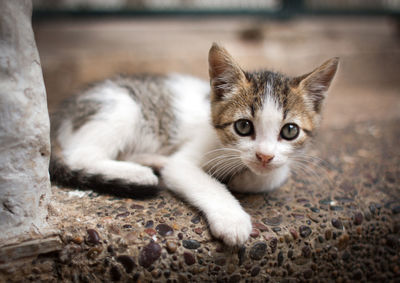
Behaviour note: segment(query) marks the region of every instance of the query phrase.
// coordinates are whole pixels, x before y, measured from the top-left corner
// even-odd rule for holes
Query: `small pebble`
[[[72,238],[72,241],[77,244],[81,244],[83,241],[84,240],[83,237],[79,236],[75,236],[77,237]]]
[[[312,232],[311,228],[309,226],[303,225],[301,226],[300,226],[299,230],[300,236],[304,238],[309,236]]]
[[[177,244],[175,242],[171,241],[167,241],[166,246],[166,250],[167,248],[168,253],[170,253],[170,254],[175,252],[177,249]]]
[[[292,236],[294,240],[298,239],[299,235],[297,231],[293,228],[289,228],[291,229],[289,231]]]
[[[110,254],[114,254],[115,252],[114,247],[111,245],[110,244],[107,248],[107,250]]]
[[[255,260],[260,260],[266,253],[267,249],[267,245],[263,242],[256,242],[251,248],[249,252],[250,259],[251,258]]]
[[[258,275],[260,271],[260,267],[257,266],[255,267],[251,270],[251,276],[254,277]]]
[[[400,205],[396,206],[392,208],[392,213],[395,214],[399,214],[400,212]]]
[[[332,231],[329,229],[325,231],[325,238],[326,240],[330,240],[332,237]]]
[[[139,264],[144,267],[146,268],[150,267],[153,262],[154,262],[160,257],[161,253],[161,249],[160,245],[154,242],[151,242],[146,246],[141,249],[139,257]]]
[[[298,213],[292,213],[291,215],[296,219],[303,219],[304,218],[304,214]]]
[[[160,269],[155,269],[151,271],[151,274],[153,278],[158,278],[160,277],[162,273]]]
[[[163,271],[165,272],[163,273],[165,278],[169,278],[171,274],[171,271],[167,269],[168,270]]]
[[[198,224],[200,222],[201,218],[199,214],[195,215],[193,218],[192,216],[191,222],[195,224]]]
[[[146,228],[152,228],[154,224],[154,221],[152,220],[150,220],[146,222],[145,227]]]
[[[313,222],[318,223],[319,223],[319,222],[318,218],[313,215],[309,214],[307,214],[307,217],[313,221]]]
[[[115,218],[117,219],[120,218],[124,218],[130,215],[130,212],[126,211],[126,212],[118,214],[117,214]]]
[[[253,238],[257,238],[259,235],[260,234],[258,230],[253,228],[250,234],[251,237]]]
[[[268,227],[260,223],[254,223],[253,226],[259,230],[259,231],[264,232],[269,230]]]
[[[325,205],[329,205],[331,202],[331,198],[329,197],[324,199],[323,199],[319,201],[319,203]]]
[[[152,236],[156,234],[157,233],[156,230],[155,230],[151,228],[147,228],[143,231],[150,236]]]
[[[193,230],[196,234],[201,235],[203,233],[203,229],[200,227],[196,227],[198,228],[194,228]]]
[[[341,235],[338,241],[338,246],[339,250],[344,250],[347,246],[350,238],[348,234],[347,233],[342,235]]]
[[[118,267],[118,266],[115,265],[110,268],[110,276],[112,281],[118,281],[120,280],[122,275]]]
[[[356,214],[355,212],[353,223],[355,225],[361,225],[363,221],[363,214],[361,212],[357,212]]]
[[[200,247],[200,243],[199,242],[195,240],[190,239],[188,240],[183,240],[183,242],[182,243],[185,248],[190,249],[196,249]]]
[[[136,266],[136,265],[135,261],[133,257],[128,255],[121,255],[116,258],[116,260],[119,262],[124,266],[125,270],[127,273],[131,273]]]
[[[276,233],[281,231],[281,228],[279,227],[274,227],[273,226],[272,231]]]
[[[93,229],[88,229],[87,232],[88,236],[86,240],[88,244],[92,244],[95,245],[100,243],[100,237],[97,231]]]
[[[276,215],[278,216],[270,217],[262,219],[263,223],[270,226],[279,226],[277,225],[281,224],[282,220],[282,216],[280,215]]]
[[[281,266],[283,262],[284,258],[283,253],[281,250],[278,254],[277,259],[278,266]]]
[[[144,206],[136,204],[132,204],[130,207],[130,208],[140,210],[144,209]]]
[[[334,218],[331,220],[332,225],[336,228],[341,230],[342,228],[343,230],[343,225],[341,221],[341,220]]]
[[[370,212],[373,214],[377,213],[376,212],[376,208],[377,208],[375,203],[370,203],[369,208]]]
[[[185,251],[183,255],[185,263],[188,265],[193,265],[195,262],[195,258],[192,253],[188,252]]]
[[[342,211],[343,209],[343,207],[341,206],[330,205],[330,210],[335,211]]]
[[[270,248],[271,248],[271,252],[274,253],[275,253],[276,249],[277,249],[277,245],[278,241],[277,238],[272,238],[269,244]]]
[[[173,234],[173,228],[166,224],[163,223],[156,226],[156,231],[162,236],[168,236]]]
[[[345,203],[349,203],[354,202],[354,199],[353,198],[345,197],[346,196],[340,197],[336,196],[335,199],[336,200],[341,203],[343,204]]]

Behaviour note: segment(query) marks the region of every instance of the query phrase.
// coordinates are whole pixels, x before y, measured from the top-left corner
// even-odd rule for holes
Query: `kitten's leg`
[[[153,154],[136,154],[126,160],[131,161],[144,166],[150,167],[158,174],[159,174],[166,164],[168,160],[168,157],[163,155]]]
[[[177,155],[171,158],[162,172],[163,179],[168,188],[183,197],[193,205],[203,211],[208,221],[212,234],[216,237],[221,239],[228,245],[242,245],[248,238],[252,228],[250,216],[245,212],[239,203],[227,189],[225,186],[205,173],[201,168],[190,161],[189,157]]]
[[[153,172],[151,168],[147,167],[131,162],[113,160],[112,157],[98,153],[105,152],[105,150],[101,148],[93,146],[87,146],[76,148],[68,154],[67,163],[73,170],[82,170],[86,173],[96,175],[101,175],[110,180],[113,179],[120,179],[126,182],[141,185],[158,185],[158,178]]]

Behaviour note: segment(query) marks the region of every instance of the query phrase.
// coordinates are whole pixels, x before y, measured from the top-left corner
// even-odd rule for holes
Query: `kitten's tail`
[[[51,156],[49,170],[51,182],[60,186],[64,186],[74,188],[78,188],[84,190],[92,190],[100,193],[111,194],[120,197],[128,197],[140,199],[152,197],[156,196],[159,193],[160,189],[157,185],[142,185],[129,183],[122,179],[109,179],[100,174],[90,174],[82,170],[74,170],[64,163],[60,158]]]

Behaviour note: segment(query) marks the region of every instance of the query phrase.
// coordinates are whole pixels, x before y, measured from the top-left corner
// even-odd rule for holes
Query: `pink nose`
[[[269,163],[273,160],[274,156],[275,155],[267,155],[260,153],[256,153],[256,155],[257,159],[265,165],[265,164]]]

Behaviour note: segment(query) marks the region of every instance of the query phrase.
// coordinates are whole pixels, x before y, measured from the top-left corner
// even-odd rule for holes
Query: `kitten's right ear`
[[[240,67],[226,50],[215,43],[214,42],[210,50],[208,59],[209,63],[209,73],[212,90],[215,99],[220,100],[233,93],[231,92],[240,84],[246,83],[247,80],[243,71]]]

